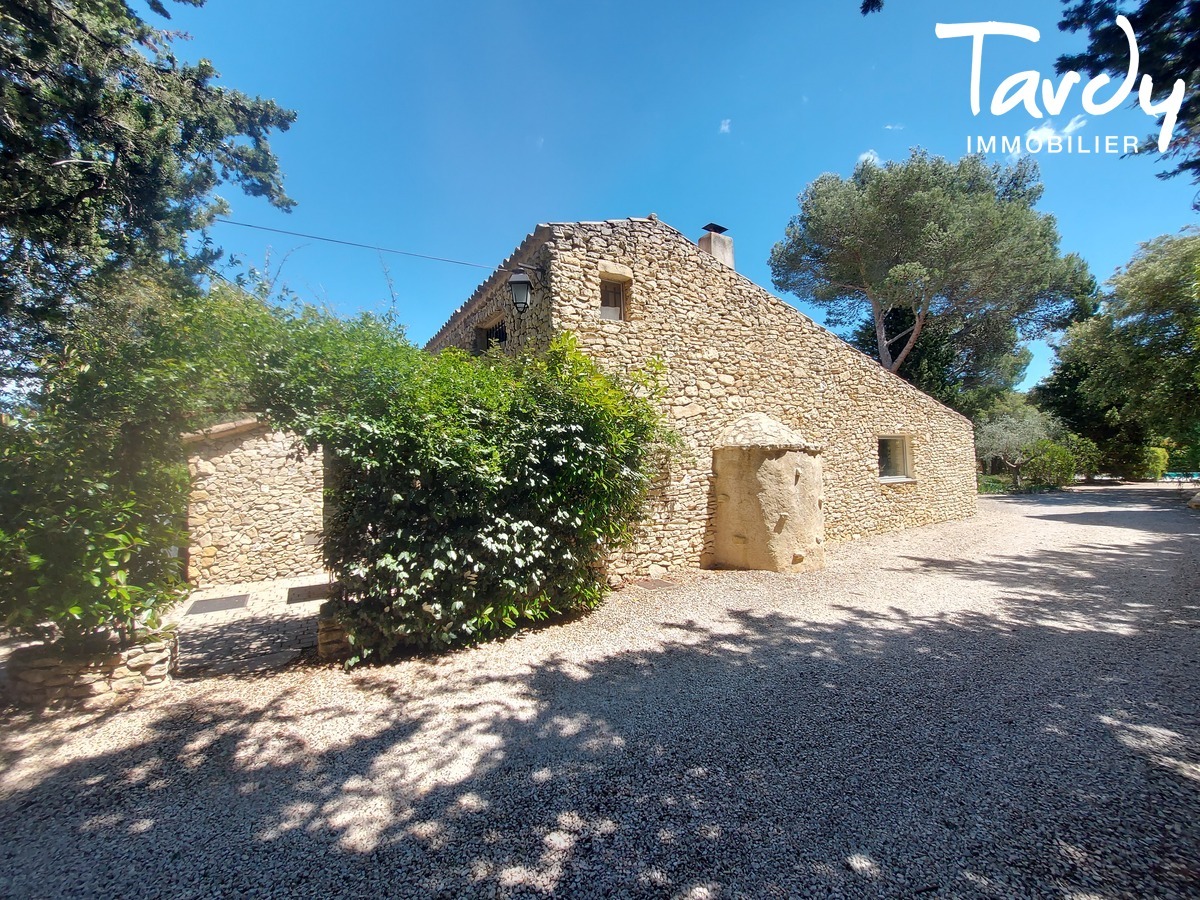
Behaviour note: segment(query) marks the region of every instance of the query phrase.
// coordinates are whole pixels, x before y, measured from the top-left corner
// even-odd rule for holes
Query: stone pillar
[[[818,449],[805,443],[782,424],[758,413],[741,418],[722,437],[722,444],[713,451],[715,506],[712,540],[712,564],[722,568],[792,572],[824,568],[824,534],[821,461]]]
[[[318,619],[318,658],[323,662],[332,662],[345,660],[351,656],[351,647],[347,633],[342,623],[335,618],[331,608],[327,601],[320,609]]]

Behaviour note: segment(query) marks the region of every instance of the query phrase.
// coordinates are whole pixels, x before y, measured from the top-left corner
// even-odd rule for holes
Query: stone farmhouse
[[[542,347],[558,332],[574,332],[582,349],[615,375],[638,369],[655,357],[666,366],[666,416],[684,444],[655,485],[646,519],[633,546],[610,561],[613,578],[658,576],[677,569],[721,567],[793,572],[822,566],[826,541],[837,542],[970,515],[977,509],[973,434],[970,422],[892,374],[735,270],[732,240],[717,226],[709,226],[697,243],[654,217],[539,225],[426,344],[431,353],[454,347],[479,352],[496,343],[511,351]],[[321,570],[315,546],[320,526],[319,461],[296,459],[285,435],[271,434],[261,425],[247,423],[193,438],[192,579],[205,585]]]

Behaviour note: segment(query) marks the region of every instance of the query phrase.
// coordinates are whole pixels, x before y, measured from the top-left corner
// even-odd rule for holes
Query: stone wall
[[[240,583],[320,573],[323,569],[319,545],[323,522],[323,455],[305,452],[294,435],[271,431],[267,426],[251,420],[220,426],[186,438],[192,487],[189,509],[190,546],[188,552],[188,579],[198,587]]]
[[[677,230],[652,218],[541,226],[517,253],[545,253],[554,302],[544,295],[528,312],[532,328],[575,331],[583,348],[609,370],[620,374],[642,366],[653,356],[665,362],[669,389],[665,412],[687,447],[672,461],[667,482],[655,493],[650,514],[633,549],[614,562],[614,573],[626,577],[711,563],[714,499],[712,487],[713,452],[719,434],[737,418],[753,411],[775,418],[823,449],[824,523],[828,540],[839,541],[975,514],[974,438],[970,422],[919,391],[695,245]],[[880,479],[877,441],[882,436],[906,437],[912,461],[909,480]],[[628,270],[626,322],[601,319],[599,298],[602,273]],[[478,315],[479,292],[429,344],[429,350],[461,345]]]
[[[154,635],[154,640],[123,650],[118,649],[85,658],[65,656],[56,649],[37,645],[20,648],[11,654],[6,667],[10,682],[9,690],[14,701],[27,706],[58,706],[90,701],[103,701],[125,697],[145,689],[163,688],[169,685],[178,663],[178,640],[174,633]]]

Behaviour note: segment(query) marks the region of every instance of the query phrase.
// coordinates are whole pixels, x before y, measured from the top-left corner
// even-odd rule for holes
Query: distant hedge
[[[662,430],[650,396],[652,377],[623,385],[601,372],[565,335],[540,355],[472,357],[456,350],[429,355],[413,347],[385,323],[368,318],[347,322],[312,316],[295,324],[278,370],[268,373],[270,418],[299,432],[311,448],[323,447],[329,461],[332,514],[325,528],[324,560],[340,585],[332,602],[356,649],[352,664],[370,657],[385,658],[401,647],[435,649],[477,640],[556,613],[595,605],[607,588],[600,566],[608,551],[626,541],[638,520]]]

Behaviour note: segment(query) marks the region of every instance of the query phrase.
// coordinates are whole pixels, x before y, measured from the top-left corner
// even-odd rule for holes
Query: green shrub
[[[1133,479],[1138,480],[1159,481],[1167,470],[1169,455],[1168,451],[1162,447],[1153,446],[1143,448],[1140,457],[1130,474]]]
[[[184,595],[180,562],[167,551],[182,542],[181,516],[187,481],[186,466],[146,467],[131,478],[58,426],[45,421],[23,422],[9,417],[0,428],[0,579],[6,585],[0,603],[5,625],[23,634],[75,646],[115,631],[128,639],[139,626],[157,627],[161,611]]]
[[[1008,492],[1012,486],[1012,482],[1011,478],[1002,476],[988,475],[977,473],[977,489],[979,494],[996,494]]]
[[[1076,471],[1076,459],[1068,448],[1053,441],[1043,439],[1035,442],[1031,447],[1028,461],[1025,465],[1023,473],[1031,485],[1043,487],[1060,487],[1074,482]]]
[[[0,622],[19,633],[72,646],[116,633],[127,643],[139,628],[157,628],[163,612],[187,594],[181,558],[173,549],[184,545],[189,480],[179,435],[244,400],[250,374],[233,370],[246,364],[249,337],[272,333],[272,318],[262,304],[237,292],[202,294],[185,282],[134,273],[106,285],[101,298],[77,307],[58,337],[61,344],[40,362],[32,389],[9,405],[15,410],[0,421]]]
[[[432,356],[413,348],[388,323],[366,318],[349,323],[325,320],[306,312],[294,323],[297,346],[280,357],[289,377],[280,378],[270,405],[271,415],[329,453],[334,511],[326,525],[324,560],[340,584],[332,603],[358,651],[352,662],[369,657],[385,658],[401,647],[438,649],[479,639],[555,613],[595,605],[607,587],[600,567],[607,552],[627,540],[640,513],[660,427],[651,401],[605,375],[564,336],[544,353],[513,358],[492,354],[476,359],[455,350]]]
[[[1178,472],[1195,472],[1200,471],[1200,439],[1194,443],[1186,444],[1164,441],[1164,447],[1169,451],[1167,471]]]
[[[1099,474],[1101,468],[1102,454],[1097,444],[1090,439],[1073,433],[1068,433],[1064,436],[1062,444],[1070,451],[1075,460],[1077,473],[1090,480]]]

